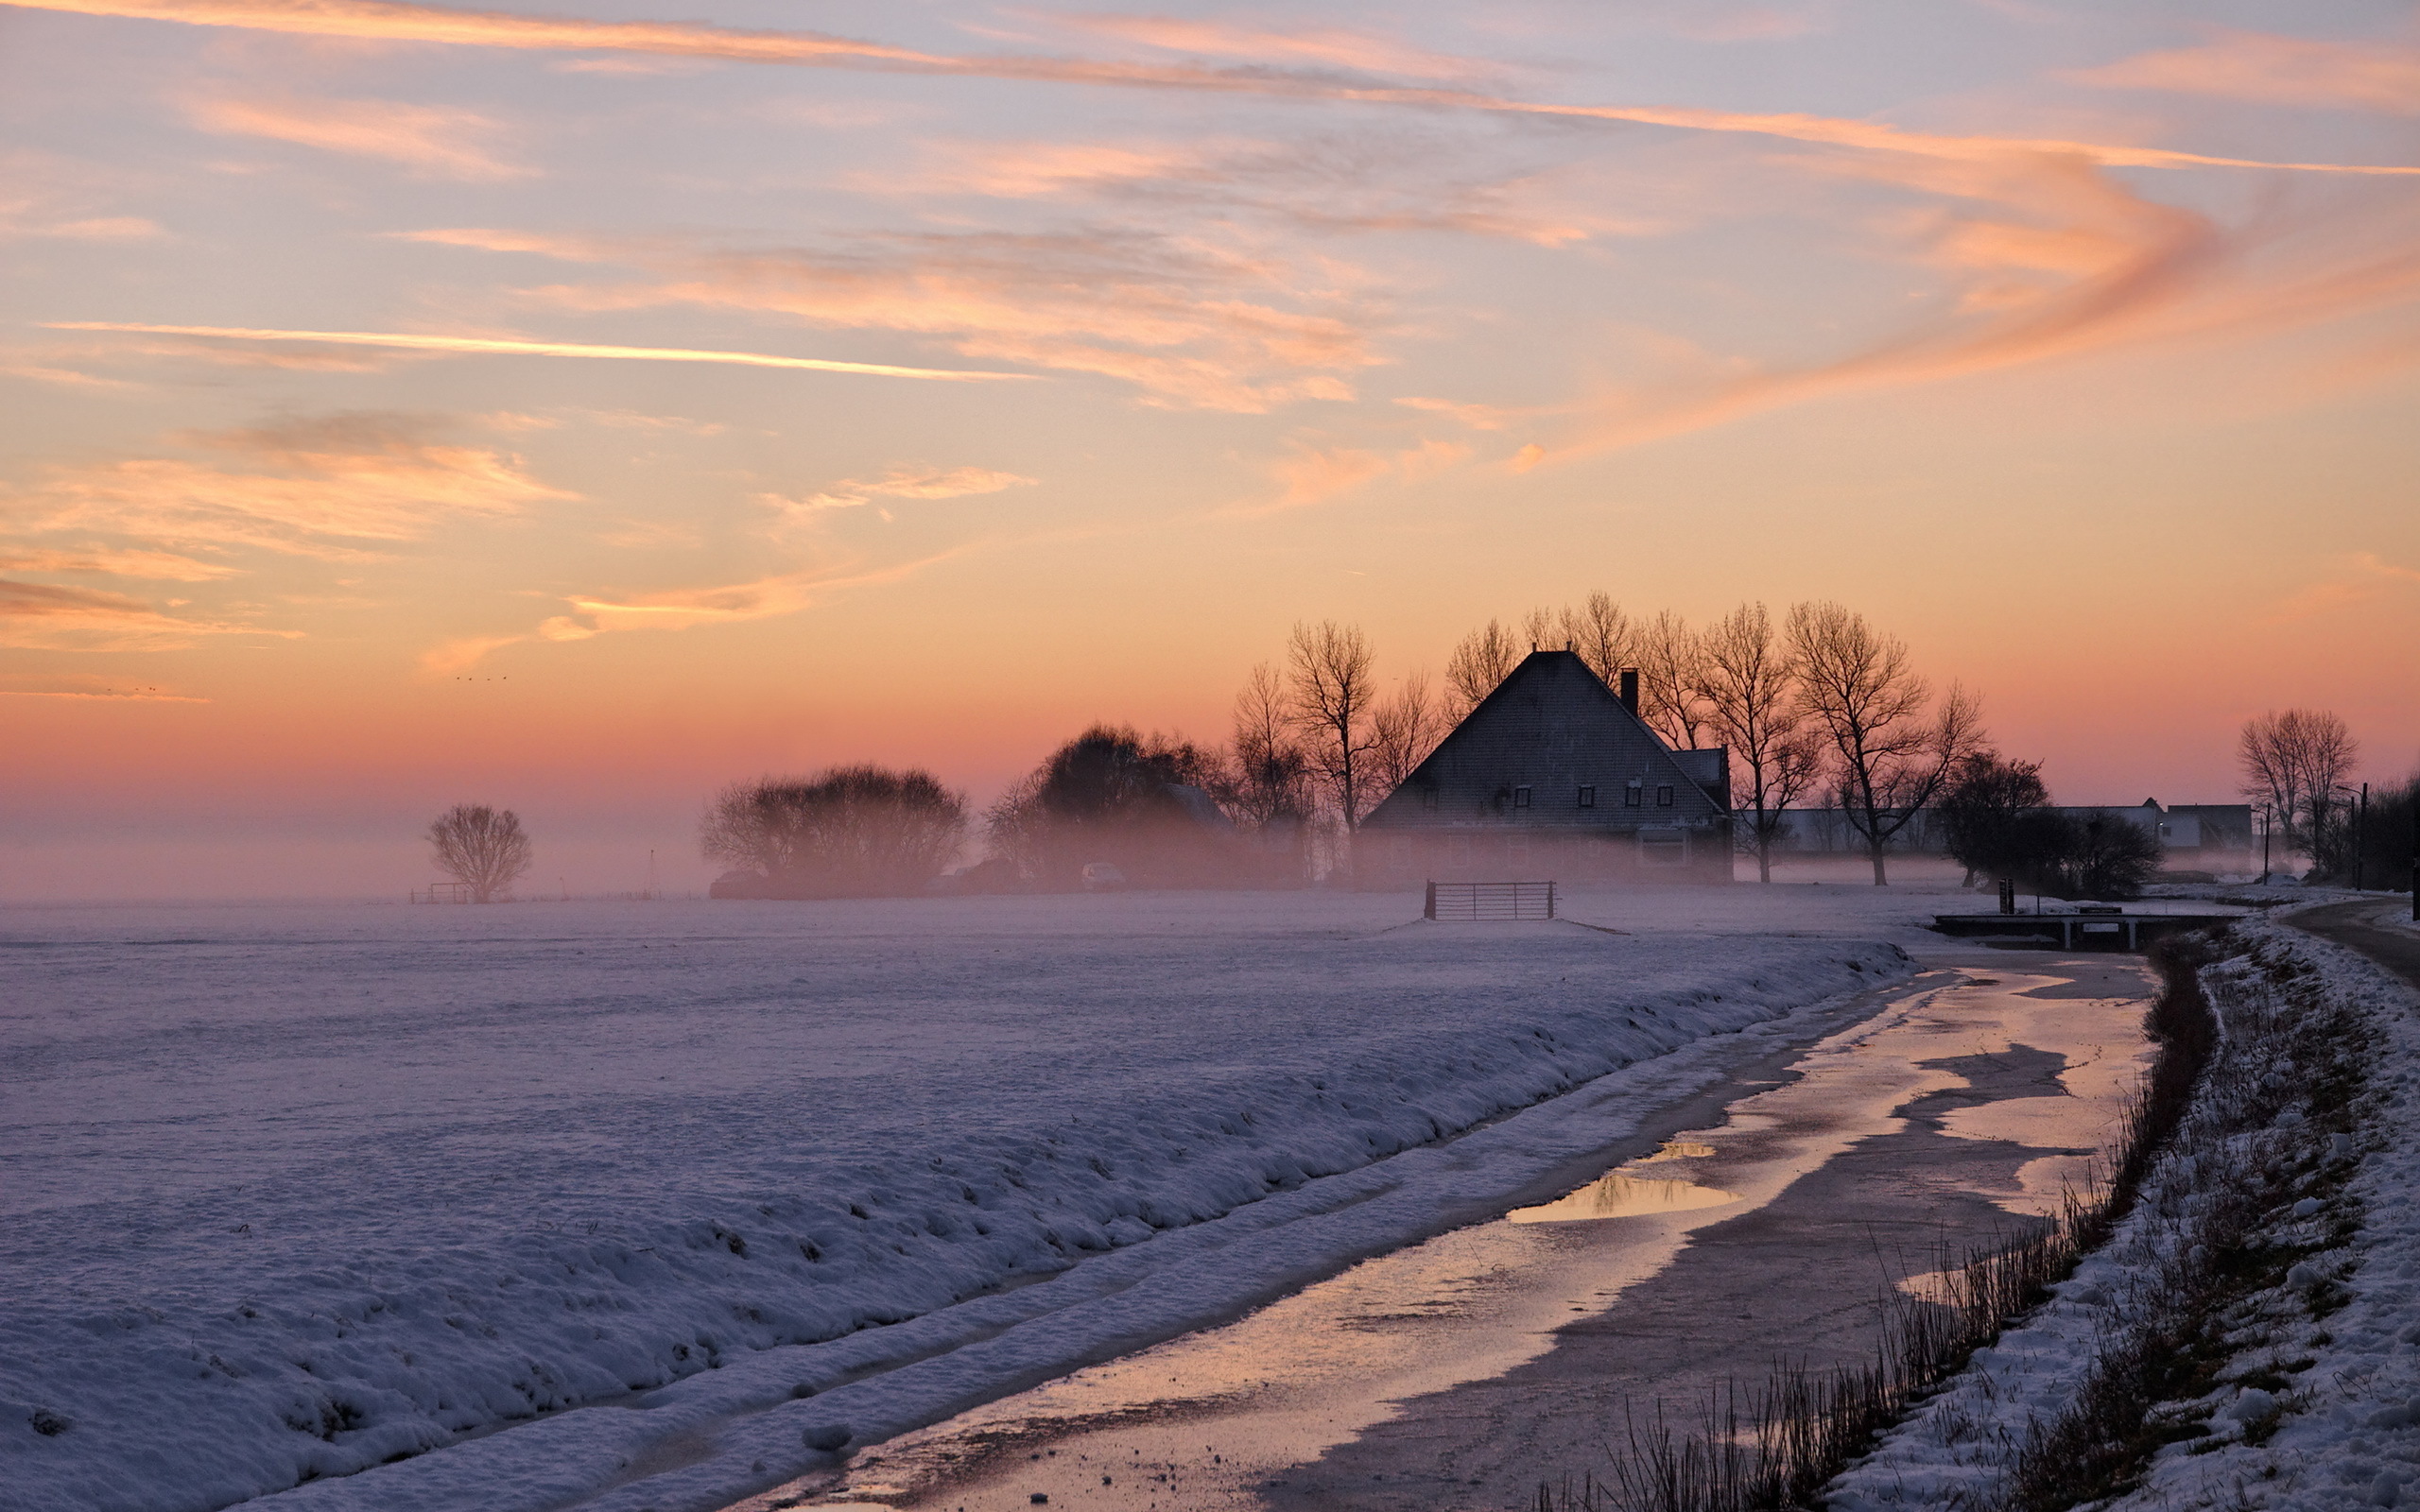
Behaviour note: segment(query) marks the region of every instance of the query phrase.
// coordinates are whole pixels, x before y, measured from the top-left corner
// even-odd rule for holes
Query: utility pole
[[[2366,814],[2369,791],[2369,782],[2361,783],[2354,822],[2352,882],[2353,887],[2357,892],[2362,889],[2363,872],[2363,847],[2366,835]]]

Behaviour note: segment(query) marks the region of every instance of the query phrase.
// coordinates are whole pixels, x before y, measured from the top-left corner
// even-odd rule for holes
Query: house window
[[[1625,784],[1624,793],[1624,807],[1638,807],[1642,805],[1643,798],[1643,784],[1636,781],[1632,781]]]
[[[1528,785],[1519,785],[1512,788],[1512,806],[1516,809],[1529,809],[1531,805],[1532,788]]]
[[[1597,788],[1593,785],[1582,785],[1578,788],[1577,806],[1583,809],[1593,809],[1596,805]]]
[[[1656,791],[1656,806],[1660,808],[1673,807],[1674,802],[1674,788],[1668,784],[1658,784]]]

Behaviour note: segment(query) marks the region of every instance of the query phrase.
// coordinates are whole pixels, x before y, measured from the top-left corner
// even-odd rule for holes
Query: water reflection
[[[1634,1165],[1712,1157],[1718,1152],[1712,1144],[1684,1139],[1675,1139],[1665,1143],[1656,1152],[1630,1162]]]
[[[1512,1211],[1506,1216],[1514,1224],[1606,1219],[1674,1212],[1721,1206],[1742,1200],[1738,1194],[1680,1180],[1644,1178],[1627,1176],[1616,1171],[1554,1202]]]

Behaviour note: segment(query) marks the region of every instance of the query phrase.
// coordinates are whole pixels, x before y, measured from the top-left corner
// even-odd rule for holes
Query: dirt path
[[[2331,904],[2300,912],[2286,920],[2292,925],[2360,953],[2420,988],[2420,934],[2378,921],[2390,910],[2399,914],[2411,907],[2408,899],[2397,898],[2390,901],[2360,901]]]

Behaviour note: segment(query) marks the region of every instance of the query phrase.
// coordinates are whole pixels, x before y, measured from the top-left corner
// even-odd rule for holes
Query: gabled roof
[[[1403,783],[1370,814],[1365,828],[1443,828],[1512,822],[1552,829],[1613,829],[1706,824],[1728,812],[1703,782],[1572,651],[1532,652],[1453,730]],[[1638,783],[1644,796],[1637,807],[1624,804],[1624,789]],[[1709,753],[1695,764],[1706,772],[1719,772],[1720,759]],[[1655,804],[1658,788],[1673,789],[1669,807]],[[1594,806],[1581,807],[1582,788],[1593,790]],[[1518,807],[1515,792],[1529,788],[1529,806]]]

